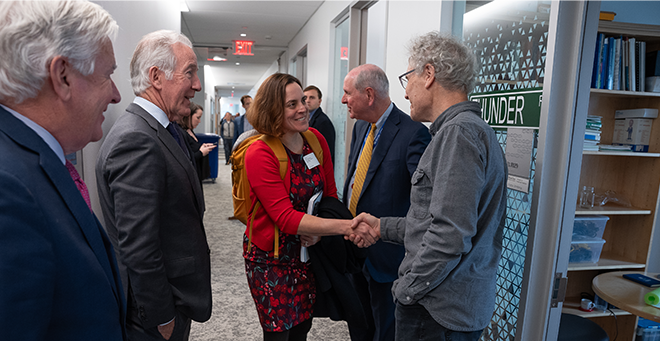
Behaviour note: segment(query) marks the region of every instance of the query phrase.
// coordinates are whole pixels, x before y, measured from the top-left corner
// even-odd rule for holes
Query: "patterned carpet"
[[[192,322],[190,341],[262,340],[262,330],[259,324],[255,306],[248,289],[242,255],[242,238],[245,227],[240,221],[226,219],[234,213],[231,198],[231,167],[224,164],[224,156],[220,145],[218,177],[214,184],[208,180],[204,182],[203,186],[206,203],[206,209],[204,221],[211,253],[213,304],[213,313],[209,321],[202,323]],[[342,321],[338,322],[332,321],[326,318],[313,319],[313,326],[307,339],[311,341],[341,341],[350,339],[346,323]]]

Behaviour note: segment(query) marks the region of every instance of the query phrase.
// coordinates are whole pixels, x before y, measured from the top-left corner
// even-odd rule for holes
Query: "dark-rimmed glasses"
[[[406,72],[398,77],[401,84],[405,91],[408,82],[408,78],[407,76],[414,71],[416,70],[414,69],[413,69]]]

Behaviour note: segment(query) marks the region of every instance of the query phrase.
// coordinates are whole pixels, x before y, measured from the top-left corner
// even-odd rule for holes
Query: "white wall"
[[[220,100],[220,106],[221,104],[220,113],[221,113],[220,118],[224,118],[224,114],[229,111],[233,116],[237,113],[241,113],[241,115],[244,115],[245,111],[242,107],[240,100],[240,97],[221,97]]]
[[[329,72],[332,61],[330,59],[330,49],[332,45],[331,39],[331,31],[335,28],[331,21],[352,3],[350,1],[325,1],[291,42],[288,46],[288,56],[294,56],[296,52],[301,50],[307,44],[307,84],[311,85],[315,85],[320,88],[324,95],[329,92],[330,87]],[[327,101],[322,101],[321,107],[327,112]],[[286,63],[281,63],[288,66],[290,60],[286,60]]]
[[[252,96],[250,97],[254,98],[259,88],[264,81],[271,75],[277,72],[283,72],[279,70],[280,65],[278,65],[278,61],[274,61],[271,65],[267,70],[256,83],[254,87],[249,91],[247,95]],[[241,106],[242,114],[246,113],[245,112],[245,111]]]
[[[210,65],[204,65],[198,72],[198,76],[202,85],[202,90],[196,93],[192,101],[203,106],[203,114],[200,123],[194,131],[196,133],[211,133],[213,129],[211,122],[212,115],[214,114],[215,109],[213,105],[215,98],[215,85],[217,84],[216,80],[213,76],[213,72],[209,72]],[[201,61],[199,59],[197,64],[201,65]]]
[[[405,92],[398,80],[398,76],[407,70],[408,62],[407,46],[413,37],[435,30],[439,30],[440,26],[440,13],[441,1],[390,1],[388,13],[387,42],[385,68],[390,84],[390,96],[393,102],[403,111],[409,114],[409,102],[404,98]]]
[[[216,84],[211,77],[211,81],[208,80],[213,74],[205,72],[205,67],[200,66],[203,64],[198,59],[198,64],[200,68],[197,73],[202,87],[201,91],[195,93],[195,97],[192,98],[191,101],[203,107],[203,115],[201,120],[194,132],[199,133],[209,133],[212,131],[211,118],[212,112],[211,108],[212,108],[211,104],[214,99],[214,86]]]
[[[117,37],[113,43],[117,68],[112,77],[120,93],[122,98],[119,104],[109,106],[105,114],[105,120],[103,124],[104,137],[110,129],[116,120],[120,116],[135,97],[131,88],[129,66],[134,49],[139,41],[145,34],[162,29],[167,29],[180,32],[180,11],[178,2],[124,1],[93,1],[108,11],[117,22],[119,26],[119,31]],[[99,219],[103,221],[102,214],[99,204],[95,173],[95,165],[99,149],[104,139],[97,142],[88,144],[82,151],[82,176],[88,187],[93,208]]]
[[[387,35],[388,5],[388,1],[380,1],[368,9],[368,15],[367,30],[368,34],[366,56],[366,63],[376,65],[382,68],[385,68],[385,62],[387,58],[386,49]]]
[[[660,14],[660,2],[656,1],[601,1],[600,11],[616,12],[616,15],[613,21],[656,25],[660,24],[660,20],[658,18],[658,14]]]

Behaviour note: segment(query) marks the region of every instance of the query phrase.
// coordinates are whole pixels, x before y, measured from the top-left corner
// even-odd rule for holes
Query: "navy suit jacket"
[[[120,340],[124,339],[125,301],[113,249],[101,225],[87,205],[66,168],[48,145],[31,129],[0,106],[0,176],[0,284],[0,329],[5,340],[47,340],[51,341],[90,340]]]
[[[235,125],[234,130],[235,132],[234,136],[233,141],[235,144],[238,138],[243,132],[244,126],[243,121],[245,118],[245,114],[234,119],[234,123]]]
[[[394,106],[388,118],[385,122],[374,150],[355,213],[367,212],[377,217],[392,216],[402,217],[406,215],[410,205],[411,178],[423,153],[431,138],[428,128],[419,122],[415,122],[406,114]],[[392,282],[398,277],[398,268],[405,254],[403,246],[379,241],[368,249],[368,256],[365,264],[374,280],[381,283]],[[369,122],[358,120],[354,126],[349,157],[348,171],[343,193],[345,204],[349,205],[348,190],[351,178],[354,174],[363,142],[370,126]]]
[[[333,164],[335,163],[335,140],[336,134],[334,126],[329,118],[323,111],[321,107],[319,107],[311,118],[310,117],[309,126],[316,129],[323,135],[327,142],[329,147]]]

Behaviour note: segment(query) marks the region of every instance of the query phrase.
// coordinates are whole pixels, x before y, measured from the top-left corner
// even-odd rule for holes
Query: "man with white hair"
[[[96,166],[97,182],[107,230],[115,248],[128,303],[127,330],[129,340],[188,340],[191,320],[203,322],[211,316],[210,253],[203,225],[204,201],[201,187],[191,158],[192,152],[183,139],[185,133],[175,122],[190,113],[190,98],[202,88],[197,74],[198,64],[191,43],[183,34],[162,30],[145,35],[137,45],[130,64],[131,82],[136,98],[114,124],[101,148]]]
[[[353,129],[351,141],[347,176],[344,187],[343,198],[344,202],[354,216],[362,212],[367,212],[377,217],[384,216],[405,216],[410,205],[411,178],[423,153],[431,138],[427,128],[422,124],[414,121],[391,101],[389,94],[389,83],[386,73],[378,66],[371,64],[365,64],[352,69],[346,76],[344,80],[342,103],[346,104],[350,117],[357,120]],[[367,323],[363,328],[349,326],[352,341],[392,341],[395,335],[395,306],[391,291],[393,282],[397,279],[399,266],[404,256],[404,248],[400,245],[379,241],[367,250],[367,256],[362,273],[352,274],[353,282],[366,313]]]
[[[122,99],[110,76],[116,68],[112,42],[118,27],[110,15],[98,5],[87,2],[49,1],[27,1],[23,2],[0,2],[0,126],[0,273],[0,328],[3,340],[49,340],[54,341],[123,340],[126,305],[112,246],[91,208],[88,190],[74,166],[65,156],[81,149],[90,142],[101,140],[103,115],[109,103],[117,103]]]

